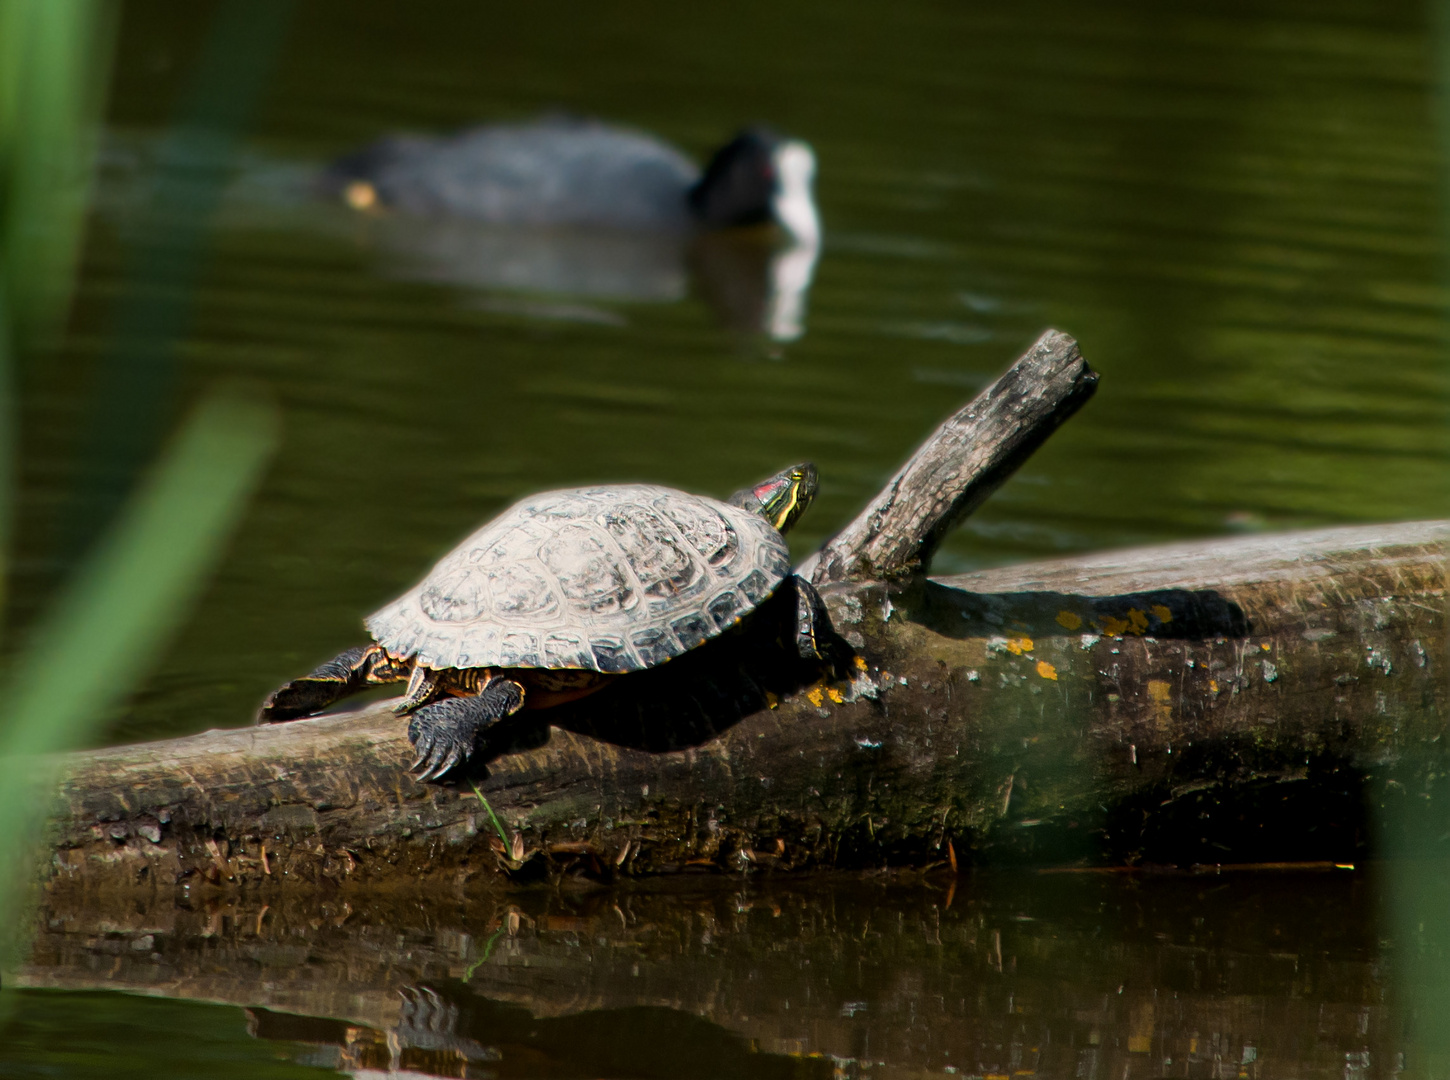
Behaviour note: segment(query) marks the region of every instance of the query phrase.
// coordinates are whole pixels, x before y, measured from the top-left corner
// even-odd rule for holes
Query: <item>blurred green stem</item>
[[[234,397],[214,396],[197,408],[105,540],[84,563],[33,634],[28,647],[11,668],[0,714],[0,927],[13,927],[23,891],[36,877],[25,863],[40,835],[61,764],[56,755],[85,741],[103,717],[131,690],[215,562],[275,442],[275,414],[270,408]]]
[[[4,612],[9,599],[9,555],[11,550],[13,526],[12,517],[13,493],[17,484],[18,418],[14,400],[14,340],[10,316],[9,293],[5,276],[0,273],[0,615]]]
[[[12,344],[57,327],[68,305],[82,239],[100,115],[107,86],[118,5],[98,0],[0,0],[0,275],[10,286]]]
[[[26,648],[8,668],[0,708],[0,963],[20,941],[16,923],[25,894],[38,878],[30,864],[61,769],[60,753],[84,743],[139,679],[213,566],[276,439],[274,410],[233,396],[214,396],[199,406],[33,632]],[[75,277],[119,6],[106,0],[0,0],[0,607],[12,538],[18,445],[15,401],[21,351],[29,357],[63,323]],[[266,70],[236,38],[275,43],[289,7],[285,0],[268,0],[260,7],[230,0],[220,21],[216,73],[196,124],[238,111],[237,77]],[[161,266],[188,296],[196,260],[178,256],[173,244]],[[147,339],[143,353],[127,353],[128,378],[166,352],[171,341],[165,334]],[[103,416],[126,413],[122,400],[103,395]]]
[[[0,612],[8,595],[8,568],[13,529],[12,503],[17,471],[18,415],[15,403],[21,349],[41,342],[63,324],[76,275],[104,95],[108,84],[118,5],[103,0],[0,0]]]

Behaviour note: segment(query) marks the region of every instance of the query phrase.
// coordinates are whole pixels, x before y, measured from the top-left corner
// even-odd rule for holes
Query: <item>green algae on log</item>
[[[789,673],[754,672],[734,689],[738,721],[688,733],[683,749],[663,749],[622,723],[604,733],[584,709],[555,718],[569,727],[522,727],[478,783],[510,838],[503,845],[470,786],[423,785],[409,778],[406,728],[383,704],[349,714],[76,754],[53,828],[52,887],[277,888],[289,883],[394,886],[429,880],[460,886],[574,872],[605,878],[708,868],[731,872],[1011,859],[1044,862],[1229,862],[1354,859],[1366,841],[1365,799],[1418,799],[1444,770],[1444,548],[1450,524],[1432,522],[1181,545],[1004,568],[909,585],[841,584],[825,592],[833,619],[866,666],[849,679],[786,688]],[[694,656],[640,676],[678,674],[648,691],[650,708],[697,709],[704,662]]]
[[[1444,523],[1379,526],[1162,547],[1020,566],[933,580],[922,577],[937,540],[1092,395],[1097,379],[1068,336],[1048,331],[1004,376],[942,425],[863,513],[810,564],[842,641],[831,678],[793,659],[789,596],[768,601],[744,628],[570,705],[517,717],[493,730],[471,783],[422,785],[410,777],[406,726],[383,704],[345,714],[74,755],[52,824],[47,879],[52,887],[279,890],[290,883],[372,886],[507,884],[571,874],[601,879],[698,870],[733,872],[839,867],[958,865],[960,860],[1120,863],[1350,860],[1367,844],[1365,798],[1438,813],[1432,785],[1450,770],[1440,737],[1445,707]]]

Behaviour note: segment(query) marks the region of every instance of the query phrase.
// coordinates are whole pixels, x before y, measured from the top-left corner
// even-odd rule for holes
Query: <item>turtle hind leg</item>
[[[436,780],[456,767],[468,761],[474,752],[479,736],[498,721],[521,710],[526,692],[521,684],[509,678],[496,676],[488,680],[476,696],[447,698],[424,706],[412,714],[407,734],[418,755],[411,768],[420,781]]]
[[[372,686],[402,681],[408,678],[412,664],[392,658],[379,644],[351,648],[323,664],[307,675],[289,682],[271,693],[260,708],[257,717],[259,723],[281,722],[312,715],[344,697]]]

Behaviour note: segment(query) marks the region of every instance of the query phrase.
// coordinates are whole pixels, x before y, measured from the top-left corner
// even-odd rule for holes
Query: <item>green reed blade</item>
[[[480,956],[465,970],[461,981],[465,983],[472,979],[478,968],[488,961],[498,939],[506,931],[506,925],[501,925],[489,938]]]
[[[0,0],[0,607],[11,536],[11,491],[15,477],[16,415],[13,399],[20,346],[40,340],[60,327],[69,300],[82,241],[91,173],[115,36],[117,7],[102,0]]]
[[[505,846],[506,851],[511,849],[511,839],[507,832],[496,815],[493,809],[474,781],[470,779],[469,781],[474,793],[486,812],[498,836]]]
[[[217,394],[196,409],[103,543],[93,552],[42,621],[11,670],[0,704],[0,927],[8,926],[21,890],[31,879],[23,858],[41,834],[61,763],[54,755],[81,744],[142,675],[222,549],[275,442],[274,410],[247,400]]]
[[[8,283],[0,272],[0,615],[5,611],[10,592],[9,563],[13,528],[12,517],[15,485],[18,468],[18,412],[14,399],[15,350],[10,315]]]
[[[115,35],[118,8],[101,0],[0,0],[0,277],[8,281],[13,327],[23,340],[54,329],[65,313],[81,246],[91,176]]]

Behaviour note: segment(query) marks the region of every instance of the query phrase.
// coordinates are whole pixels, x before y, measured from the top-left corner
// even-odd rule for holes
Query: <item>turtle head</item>
[[[808,462],[793,466],[761,482],[737,492],[727,501],[731,504],[756,513],[763,517],[782,533],[787,532],[809,506],[817,492],[818,478],[816,467]]]

